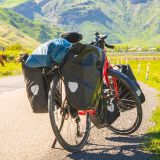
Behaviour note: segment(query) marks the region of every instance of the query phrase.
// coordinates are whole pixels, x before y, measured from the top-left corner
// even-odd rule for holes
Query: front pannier
[[[113,123],[114,123],[115,120],[120,116],[120,112],[118,107],[117,104],[116,100],[114,99],[107,100],[103,99],[103,106],[104,106],[103,108],[104,120],[106,124],[111,125]]]
[[[98,111],[100,115],[101,119],[104,124],[110,125],[115,122],[118,117],[120,116],[120,112],[119,108],[117,104],[117,101],[115,97],[113,98],[106,97],[106,95],[107,95],[111,94],[109,93],[110,91],[104,82],[103,84],[103,88],[101,100],[99,105],[99,109]]]
[[[100,99],[101,87],[102,81],[103,55],[103,51],[93,46],[79,43],[78,43],[76,44],[75,44],[71,47],[70,52],[66,60],[62,71],[62,75],[64,78],[65,88],[66,92],[66,96],[68,104],[73,108],[80,110],[95,109],[93,108],[99,107],[98,106]]]

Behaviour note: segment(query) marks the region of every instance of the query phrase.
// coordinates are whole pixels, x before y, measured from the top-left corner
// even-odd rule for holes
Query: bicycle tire
[[[67,142],[66,141],[61,134],[61,132],[57,126],[54,113],[55,108],[55,102],[56,104],[54,97],[57,84],[58,86],[58,82],[61,78],[61,77],[56,75],[55,77],[54,75],[53,81],[51,83],[49,92],[48,101],[48,108],[50,120],[52,128],[53,131],[57,140],[62,147],[66,150],[70,152],[76,152],[83,148],[84,146],[87,142],[90,132],[90,124],[91,126],[90,117],[88,113],[86,116],[86,126],[83,138],[82,139],[79,144],[75,145],[70,144]],[[62,123],[61,121],[61,124],[64,124],[64,120],[65,122],[64,118]],[[64,126],[61,126],[61,130],[62,128]],[[52,105],[53,103],[54,105]],[[68,133],[68,130],[67,131]]]
[[[108,71],[108,75],[117,79],[118,80],[119,80],[127,87],[135,101],[137,111],[137,115],[136,119],[134,123],[130,128],[126,129],[122,130],[124,129],[120,129],[116,128],[111,124],[112,125],[107,125],[107,128],[117,134],[124,135],[128,135],[134,133],[136,131],[137,131],[141,124],[143,115],[141,103],[138,96],[131,85],[129,84],[128,83],[127,77],[122,75],[123,76],[119,76],[113,69],[109,69]],[[124,121],[125,123],[125,120]]]

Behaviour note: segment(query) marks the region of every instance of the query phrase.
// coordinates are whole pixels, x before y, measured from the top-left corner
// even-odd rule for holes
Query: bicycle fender
[[[127,83],[137,95],[139,97],[140,97],[142,93],[140,89],[138,88],[137,87],[135,83],[133,82],[135,81],[133,81],[128,77],[124,74],[117,70],[112,69],[108,69],[108,72],[119,77],[125,81],[126,83],[127,81]]]

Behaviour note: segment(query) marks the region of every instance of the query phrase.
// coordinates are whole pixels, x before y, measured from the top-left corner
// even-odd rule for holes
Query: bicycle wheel
[[[87,142],[88,136],[89,138],[90,128],[90,117],[88,114],[82,116],[78,115],[78,112],[67,104],[67,103],[64,84],[62,78],[59,76],[55,76],[51,84],[49,94],[48,103],[50,120],[52,128],[57,140],[64,149],[70,152],[74,152],[80,150]]]
[[[111,92],[115,94],[115,89],[113,84],[114,82],[112,81],[116,80],[116,82],[118,90],[116,97],[118,97],[117,104],[118,110],[119,108],[120,115],[116,120],[115,122],[110,125],[107,126],[107,128],[114,132],[118,134],[125,135],[130,134],[134,132],[140,127],[142,120],[142,107],[139,99],[137,95],[131,86],[132,85],[129,85],[126,79],[126,76],[124,79],[123,76],[119,76],[113,69],[110,69],[108,75],[109,73],[110,88]]]

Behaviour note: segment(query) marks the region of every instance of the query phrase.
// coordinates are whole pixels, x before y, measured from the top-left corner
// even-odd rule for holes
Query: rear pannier
[[[33,111],[33,112],[38,113],[44,113],[48,111],[48,87],[43,74],[42,73],[42,68],[30,68],[26,66],[24,65],[26,64],[22,64],[22,69],[26,86],[27,95],[31,106]]]
[[[57,39],[55,39],[47,42],[38,47],[31,55],[23,55],[19,58],[22,63],[22,69],[25,81],[28,99],[32,108],[34,113],[40,113],[47,112],[48,108],[48,94],[50,82],[52,81],[52,76],[51,76],[45,74],[47,69],[51,68],[55,64],[57,65],[63,63],[64,60],[68,53],[69,48],[72,44],[66,40],[61,38]]]
[[[64,78],[65,88],[66,92],[66,96],[68,104],[73,108],[80,110],[94,109],[94,108],[98,107],[99,101],[100,101],[100,97],[102,86],[102,73],[105,56],[102,50],[96,47],[79,43],[75,43],[71,48],[68,56],[64,64],[63,70],[62,71],[62,75]]]

